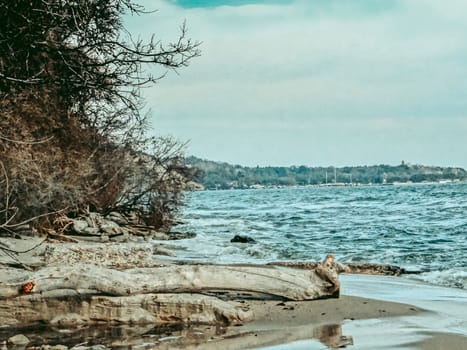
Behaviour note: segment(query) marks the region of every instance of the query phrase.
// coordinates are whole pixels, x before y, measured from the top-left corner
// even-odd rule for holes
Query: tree
[[[181,197],[181,189],[193,172],[182,164],[182,145],[172,139],[154,139],[146,136],[147,120],[141,113],[143,104],[139,89],[154,84],[165,75],[152,76],[145,67],[155,65],[169,69],[177,69],[188,65],[191,59],[200,55],[200,43],[187,38],[187,28],[183,23],[179,37],[172,43],[164,44],[153,37],[147,42],[132,37],[122,24],[123,14],[145,15],[145,9],[129,0],[0,0],[0,229],[10,230],[35,217],[34,223],[42,225],[52,224],[50,213],[79,212],[89,208],[101,211],[117,209],[138,211],[145,223],[161,227],[168,227]]]

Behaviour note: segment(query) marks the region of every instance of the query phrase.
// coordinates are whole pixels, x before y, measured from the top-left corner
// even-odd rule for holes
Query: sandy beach
[[[242,305],[254,311],[254,321],[234,327],[206,326],[173,327],[135,326],[89,327],[54,329],[39,327],[19,328],[15,329],[0,327],[0,344],[5,344],[8,338],[16,334],[25,334],[31,341],[27,348],[37,348],[44,344],[64,344],[70,348],[79,344],[86,346],[101,344],[108,348],[183,349],[258,349],[270,350],[283,349],[332,349],[345,347],[351,349],[467,349],[467,337],[467,290],[447,288],[430,285],[399,277],[356,275],[341,275],[341,298],[294,302],[275,300],[241,300]],[[37,251],[19,255],[22,262],[37,263],[43,250],[43,245]],[[18,240],[15,247],[23,249],[32,243]],[[12,271],[2,267],[0,271],[0,281],[6,278],[5,273]],[[8,262],[8,257],[3,256],[0,262]]]
[[[241,333],[247,335],[237,337],[234,345],[226,340],[224,348],[235,349],[258,349],[267,350],[290,349],[331,349],[342,347],[353,349],[467,349],[466,291],[423,284],[398,277],[390,277],[355,275],[342,275],[342,296],[338,299],[333,299],[304,302],[248,302],[255,311],[256,320],[242,327]]]

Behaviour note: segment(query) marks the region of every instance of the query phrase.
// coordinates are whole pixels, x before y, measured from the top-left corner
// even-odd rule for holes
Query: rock
[[[93,350],[105,350],[108,348],[103,345],[94,345],[92,346],[88,349]]]
[[[110,212],[107,217],[107,219],[116,223],[120,225],[124,225],[128,224],[128,220],[121,214],[117,212]]]
[[[107,346],[101,345],[85,346],[81,345],[77,345],[70,349],[73,350],[105,350],[110,348],[105,347]]]
[[[30,340],[25,336],[23,334],[20,334],[13,336],[8,339],[8,343],[12,345],[19,346],[24,346],[28,344],[29,344]]]
[[[67,314],[63,314],[55,316],[50,322],[52,325],[63,326],[73,326],[75,327],[83,324],[84,322],[79,314],[73,313],[65,313]]]
[[[157,231],[152,234],[152,239],[157,240],[169,240],[167,233],[163,232],[159,232]]]
[[[99,232],[99,228],[95,227],[88,227],[86,228],[80,232],[79,233],[81,234],[93,236],[98,236],[100,231]]]
[[[171,251],[170,250],[159,246],[160,247],[155,246],[154,249],[154,255],[170,256],[173,257],[176,255]]]
[[[80,220],[76,219],[71,221],[73,222],[72,226],[73,230],[78,233],[80,233],[87,229],[89,225],[88,224],[86,220]]]
[[[169,240],[174,240],[189,239],[194,238],[196,237],[196,233],[188,232],[172,232],[172,231],[166,233],[168,237]]]
[[[123,233],[123,229],[117,223],[110,220],[107,220],[103,219],[100,223],[99,227],[101,232],[103,232],[110,235],[119,234]]]
[[[39,349],[44,350],[68,350],[68,347],[64,345],[44,345]]]
[[[102,219],[102,217],[99,213],[93,212],[89,212],[85,218],[90,228],[91,227],[98,227],[98,226]]]
[[[248,236],[236,235],[232,238],[230,242],[235,243],[256,243],[256,241],[252,238]]]

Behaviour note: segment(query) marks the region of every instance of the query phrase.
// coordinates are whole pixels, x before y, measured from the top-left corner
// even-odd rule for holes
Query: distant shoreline
[[[198,170],[198,177],[193,189],[219,189],[276,188],[296,186],[349,186],[372,185],[393,185],[450,183],[467,181],[467,171],[458,167],[447,167],[416,165],[402,163],[396,166],[384,165],[340,167],[325,167],[292,166],[288,167],[246,167],[201,159],[194,157],[189,157],[184,160],[186,165]]]
[[[443,185],[462,184],[467,183],[467,180],[456,180],[452,181],[439,181],[409,182],[397,182],[381,184],[382,183],[336,183],[320,184],[298,185],[271,185],[267,186],[259,185],[251,185],[250,187],[222,188],[204,188],[199,184],[197,185],[202,187],[199,187],[190,189],[193,190],[215,191],[228,190],[258,190],[279,189],[302,188],[316,188],[339,187],[376,187],[399,186],[409,186],[432,185]]]

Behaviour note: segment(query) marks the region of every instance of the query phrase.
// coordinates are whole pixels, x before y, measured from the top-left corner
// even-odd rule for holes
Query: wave
[[[198,238],[185,243],[179,242],[183,247],[181,258],[188,257],[216,261],[259,263],[276,259],[301,260],[320,260],[326,253],[333,253],[340,261],[368,262],[397,265],[410,271],[422,271],[423,273],[409,277],[445,286],[466,288],[467,218],[467,184],[427,185],[420,186],[355,187],[342,189],[336,188],[310,188],[233,191],[202,191],[190,194],[182,219],[185,224],[177,227],[177,231],[198,233]],[[258,242],[253,246],[231,245],[230,240],[235,234],[248,235]]]
[[[408,278],[425,282],[432,284],[463,289],[467,289],[467,270],[463,269],[446,269],[448,270],[434,271],[425,272],[418,274],[414,274],[406,275]]]

